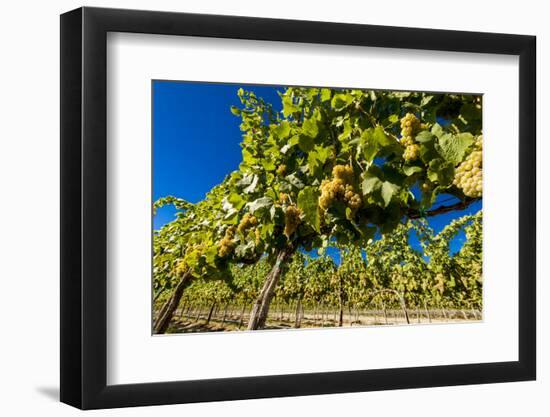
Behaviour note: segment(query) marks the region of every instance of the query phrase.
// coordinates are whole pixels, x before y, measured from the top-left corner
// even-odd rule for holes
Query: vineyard
[[[481,96],[469,95],[289,87],[280,93],[280,112],[250,91],[238,90],[241,107],[231,107],[232,114],[241,118],[242,162],[196,204],[170,195],[154,202],[154,211],[169,204],[177,209],[177,217],[153,233],[153,333],[165,333],[406,324],[470,321],[482,319],[482,210],[465,212],[482,199],[482,159]],[[456,214],[436,232],[430,219]]]

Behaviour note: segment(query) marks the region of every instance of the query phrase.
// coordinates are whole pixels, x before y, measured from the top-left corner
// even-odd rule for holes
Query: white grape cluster
[[[289,238],[296,230],[301,222],[302,210],[293,205],[289,205],[285,210],[285,223],[284,234]]]
[[[237,230],[240,234],[244,234],[247,230],[253,227],[257,226],[258,222],[257,218],[249,213],[246,213],[241,220],[237,228]]]
[[[473,198],[478,198],[482,196],[483,187],[482,180],[483,175],[482,162],[482,136],[480,136],[476,142],[475,148],[461,164],[456,168],[455,172],[454,185],[461,189],[466,196]]]
[[[218,252],[218,256],[225,257],[231,254],[235,248],[236,244],[233,240],[236,230],[236,226],[231,226],[226,229],[224,236],[220,242]]]
[[[419,158],[420,154],[420,145],[415,142],[414,137],[421,127],[421,124],[418,118],[412,113],[408,113],[400,120],[401,132],[401,143],[405,146],[405,150],[403,156],[406,161],[413,161]]]
[[[403,138],[408,138],[412,139],[412,136],[419,130],[420,126],[420,122],[418,118],[412,113],[408,113],[403,117],[402,117],[400,121],[401,131]]]
[[[362,204],[362,200],[360,195],[356,193],[353,186],[354,172],[352,167],[347,165],[336,165],[333,169],[333,179],[329,180],[323,180],[320,187],[321,191],[321,195],[319,199],[319,205],[323,210],[327,210],[336,200],[342,200],[354,213]]]
[[[420,145],[419,145],[415,143],[413,144],[407,145],[403,154],[403,158],[407,161],[413,161],[419,158],[420,154]]]

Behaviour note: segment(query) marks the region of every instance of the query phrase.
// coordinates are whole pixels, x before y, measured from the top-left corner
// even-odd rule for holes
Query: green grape
[[[301,218],[302,212],[300,209],[295,206],[291,205],[286,208],[285,213],[285,224],[284,233],[289,239],[295,231],[301,222]]]
[[[333,169],[333,180],[323,180],[320,187],[321,191],[321,195],[319,198],[319,205],[323,210],[327,210],[336,201],[343,201],[354,213],[362,204],[362,199],[360,194],[356,193],[352,184],[354,180],[354,172],[352,167],[347,165],[336,165]]]
[[[482,149],[482,136],[479,136],[475,145],[475,150],[471,152],[468,156],[456,169],[453,184],[460,188],[466,196],[473,198],[478,198],[482,196],[483,188]]]
[[[407,146],[406,145],[405,151],[403,155],[403,158],[407,161],[413,161],[419,158],[420,154],[420,145],[416,144],[412,144]]]

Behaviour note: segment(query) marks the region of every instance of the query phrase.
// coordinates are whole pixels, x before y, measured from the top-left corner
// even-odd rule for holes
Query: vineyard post
[[[428,309],[426,301],[424,299],[424,307],[429,323],[433,322],[432,321],[429,309]]]
[[[224,325],[226,320],[228,309],[228,303],[226,303],[224,307],[224,311],[222,321],[222,325]]]
[[[213,304],[212,304],[208,314],[207,319],[205,324],[208,325],[212,317],[214,310],[216,306],[216,304],[214,301]]]
[[[296,328],[300,328],[301,324],[301,317],[300,315],[302,303],[301,302],[301,298],[299,297],[296,304],[295,315],[295,320],[294,327]]]
[[[179,317],[180,321],[183,316],[185,311],[186,305],[186,303],[184,302],[181,307],[180,310],[180,311]]]
[[[405,319],[407,324],[410,324],[409,316],[407,311],[406,304],[405,300],[403,295],[400,295],[400,302],[402,310],[404,314]]]
[[[246,308],[246,303],[243,302],[243,306],[241,311],[240,316],[238,328],[240,329],[241,328],[243,324],[244,316]]]
[[[197,314],[195,318],[195,322],[198,322],[202,312],[202,303],[199,303],[197,311]]]

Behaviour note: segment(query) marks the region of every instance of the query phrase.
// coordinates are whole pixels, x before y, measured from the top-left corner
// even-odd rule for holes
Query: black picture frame
[[[284,20],[84,7],[61,15],[61,369],[61,401],[82,409],[89,409],[321,394],[534,380],[536,376],[536,149],[535,141],[536,89],[536,38],[532,36]],[[514,55],[519,56],[519,301],[519,361],[506,362],[264,376],[107,386],[107,307],[106,263],[107,227],[107,180],[106,42],[108,32],[120,32],[328,44]]]

